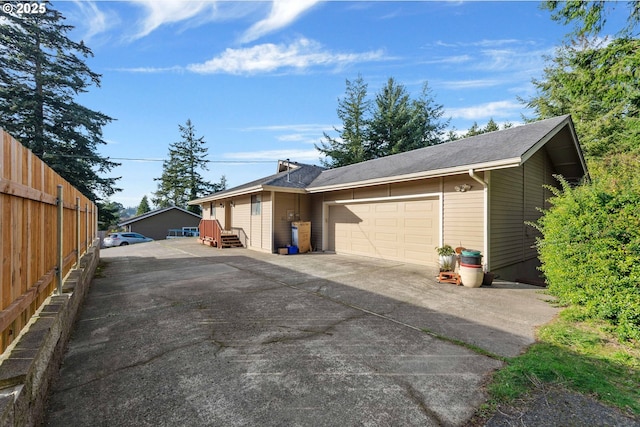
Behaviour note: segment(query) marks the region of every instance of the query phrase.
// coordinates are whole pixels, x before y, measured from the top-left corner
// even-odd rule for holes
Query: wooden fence
[[[4,352],[7,347],[19,334],[42,303],[53,293],[62,291],[62,280],[92,244],[97,234],[97,206],[57,174],[36,156],[0,128],[0,352]]]

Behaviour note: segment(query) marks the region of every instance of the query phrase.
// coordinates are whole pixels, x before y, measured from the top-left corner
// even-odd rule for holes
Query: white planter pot
[[[484,278],[484,273],[482,268],[478,268],[463,266],[461,264],[459,271],[460,276],[462,283],[466,287],[477,288],[481,286]]]
[[[453,271],[455,270],[456,262],[456,255],[448,255],[442,256],[442,254],[439,258],[440,269],[442,270],[449,271]]]

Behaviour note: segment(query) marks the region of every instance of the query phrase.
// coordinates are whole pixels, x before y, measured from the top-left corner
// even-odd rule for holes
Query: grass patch
[[[559,318],[538,330],[538,342],[531,346],[525,354],[508,360],[506,366],[495,373],[491,383],[486,385],[492,401],[488,404],[509,403],[515,399],[528,393],[541,383],[559,384],[577,392],[593,396],[602,401],[640,416],[640,345],[636,343],[622,343],[617,340],[614,334],[608,331],[604,323],[580,321],[579,317],[574,310],[564,310]]]
[[[94,274],[94,278],[102,278],[106,277],[104,271],[107,265],[107,262],[103,260],[99,260],[99,261]]]

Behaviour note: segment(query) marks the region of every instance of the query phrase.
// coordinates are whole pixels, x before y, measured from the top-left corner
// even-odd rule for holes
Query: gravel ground
[[[640,426],[640,419],[624,413],[618,409],[607,406],[590,397],[558,387],[550,387],[546,386],[540,388],[529,397],[511,406],[505,407],[499,407],[495,414],[488,420],[475,420],[471,425],[483,425],[489,427],[517,426],[538,427],[543,427],[561,426],[565,427],[602,426],[630,427]]]

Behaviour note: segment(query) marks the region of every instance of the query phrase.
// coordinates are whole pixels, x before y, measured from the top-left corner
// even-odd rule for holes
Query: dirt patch
[[[541,427],[556,426],[602,426],[635,427],[640,426],[640,420],[630,414],[625,414],[620,410],[606,405],[591,397],[567,390],[559,386],[541,386],[530,395],[508,406],[499,406],[494,414],[489,417],[475,417],[468,426],[482,426],[492,427],[515,426]]]

